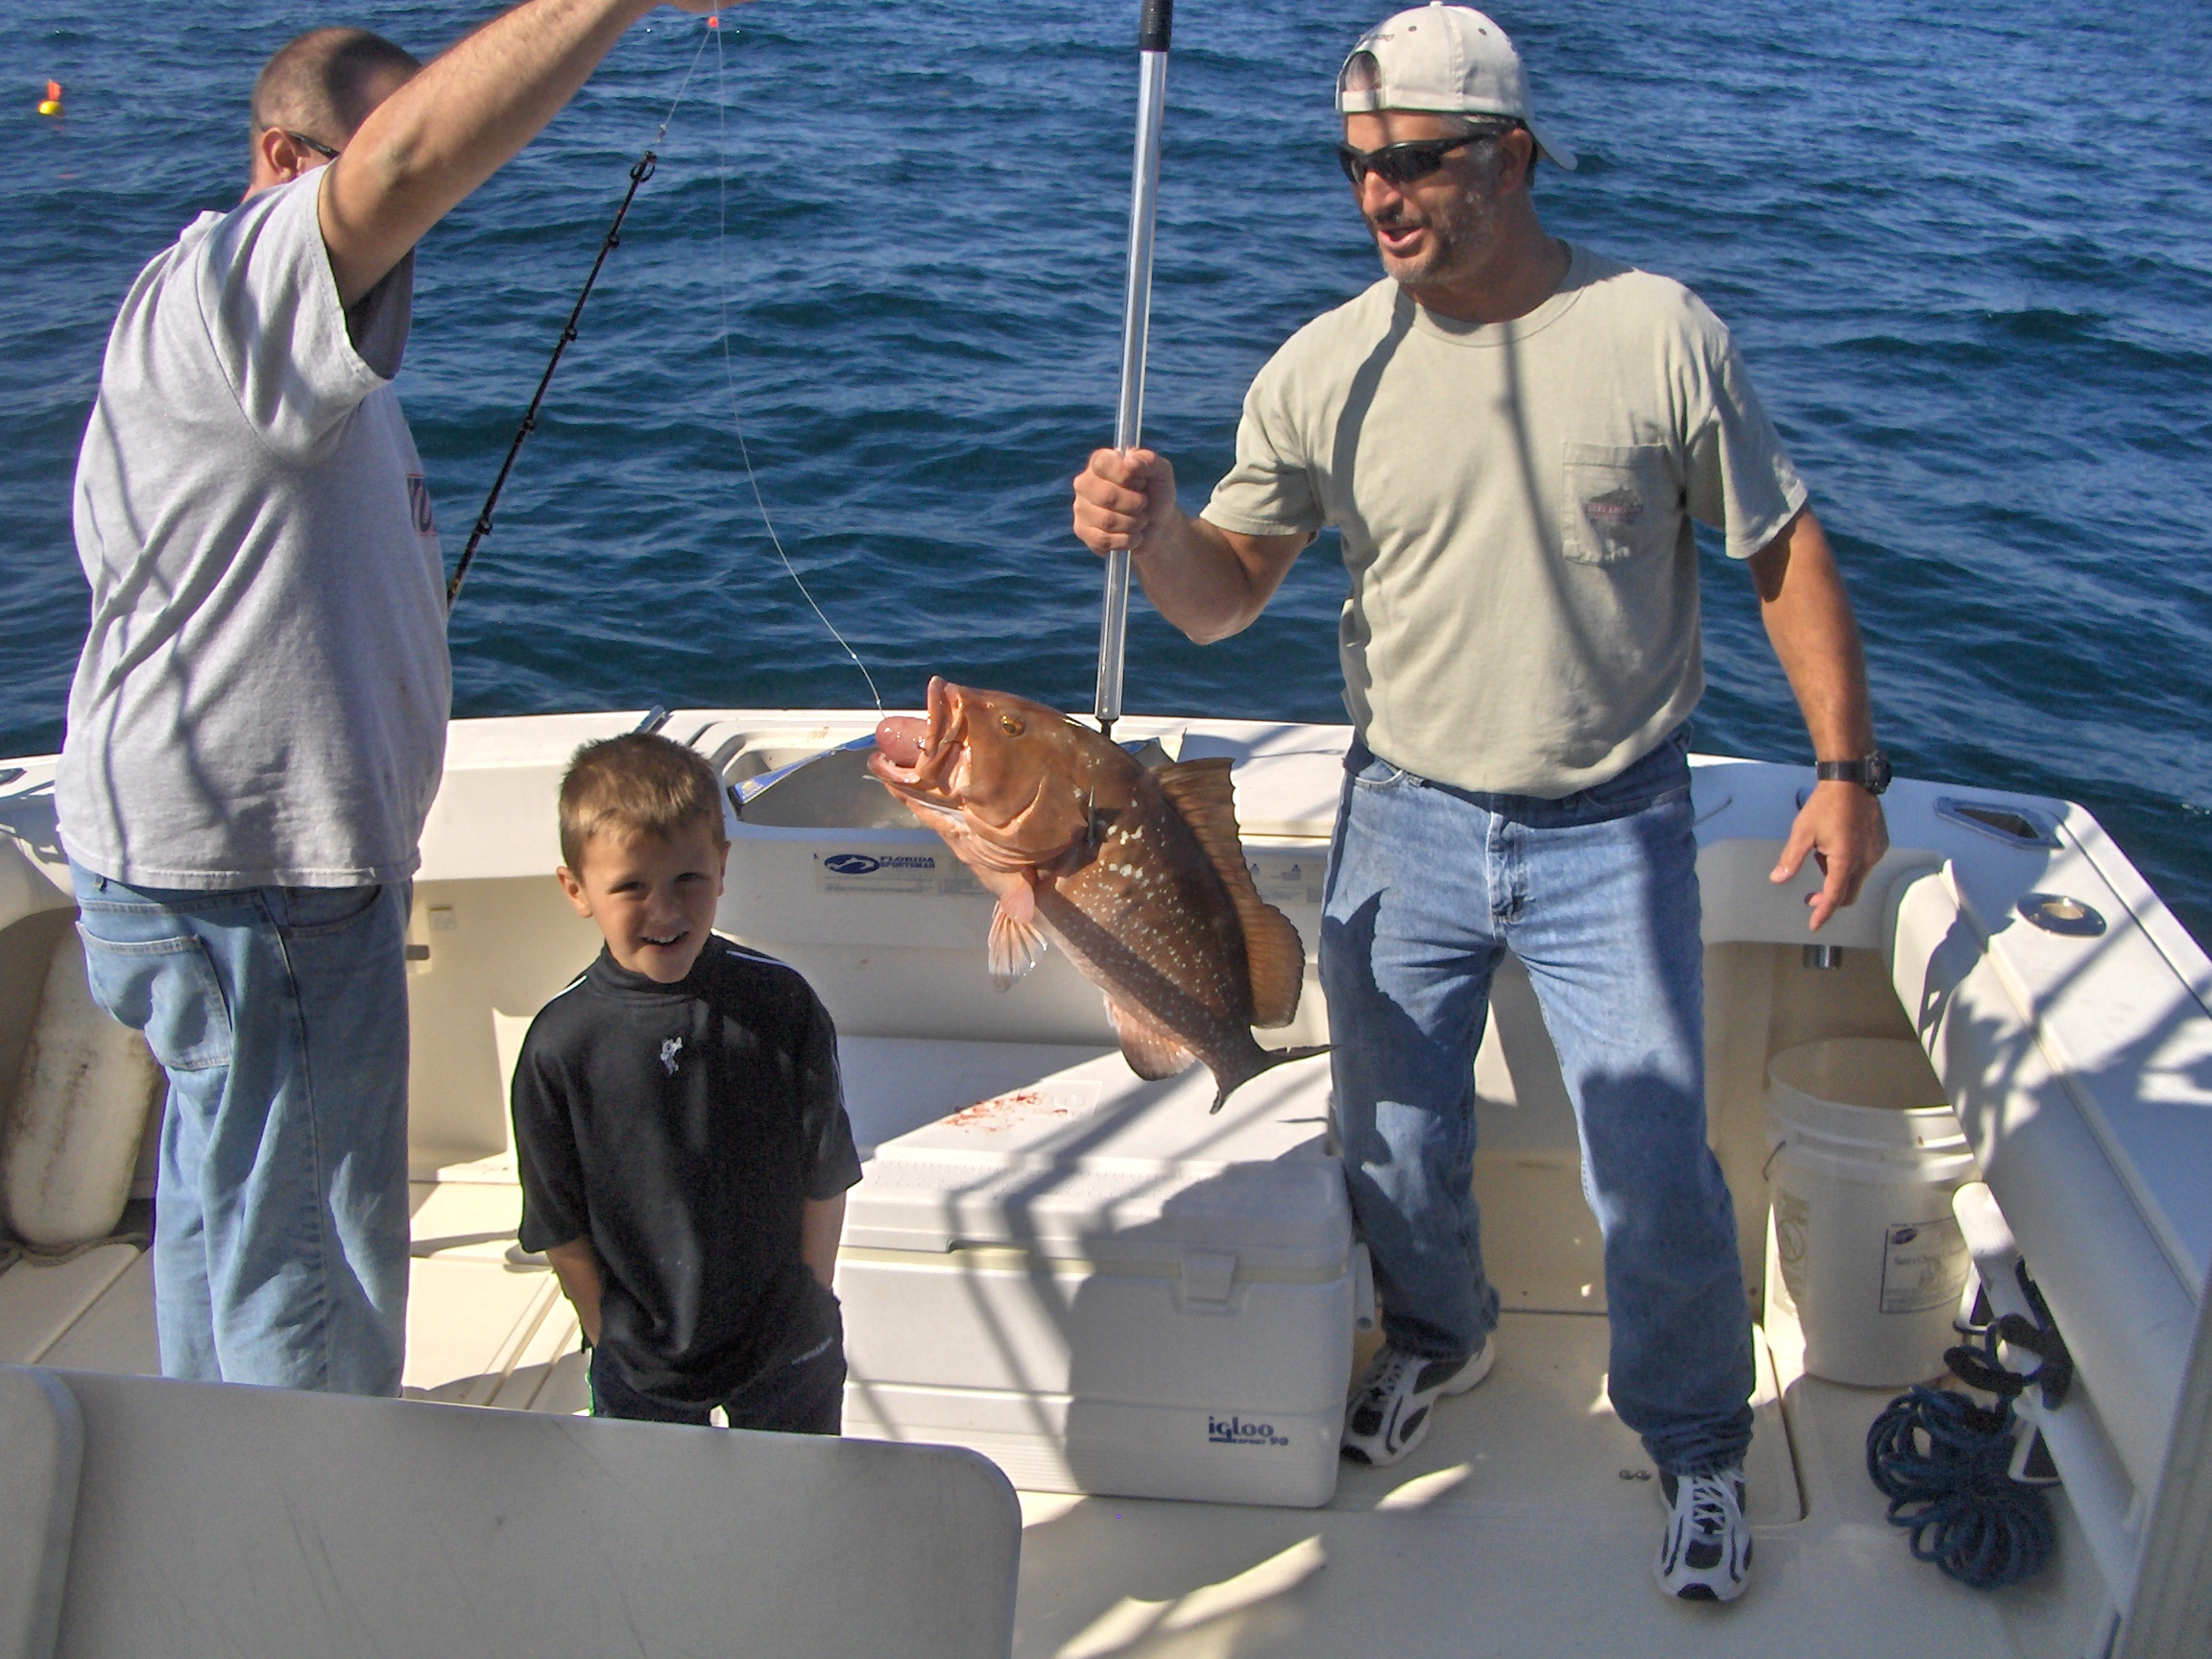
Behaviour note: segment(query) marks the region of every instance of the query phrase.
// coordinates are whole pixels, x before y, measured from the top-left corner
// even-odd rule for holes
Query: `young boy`
[[[589,1376],[595,1415],[706,1426],[719,1405],[732,1428],[838,1434],[845,1370],[840,1311],[830,1286],[848,1190],[861,1174],[842,1099],[832,1022],[803,978],[792,969],[711,933],[728,851],[719,781],[704,757],[659,735],[630,734],[581,747],[560,790],[561,885],[579,913],[596,922],[607,943],[600,956],[532,1022],[514,1075],[513,1109],[523,1193],[522,1247],[546,1253],[592,1344]]]

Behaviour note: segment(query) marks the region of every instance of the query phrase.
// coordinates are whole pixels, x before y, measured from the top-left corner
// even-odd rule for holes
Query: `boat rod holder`
[[[1138,446],[1141,435],[1166,75],[1172,25],[1172,0],[1142,0],[1138,37],[1140,80],[1128,242],[1121,368],[1115,447],[1124,453]],[[1125,548],[1108,553],[1094,711],[1101,731],[1110,736],[1113,724],[1120,717],[1131,568],[1130,553]]]

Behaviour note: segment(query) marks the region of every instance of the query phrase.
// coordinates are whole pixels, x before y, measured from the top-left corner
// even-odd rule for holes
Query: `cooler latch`
[[[1181,1256],[1182,1299],[1185,1306],[1198,1311],[1227,1312],[1233,1288],[1238,1258],[1232,1253],[1186,1251]]]

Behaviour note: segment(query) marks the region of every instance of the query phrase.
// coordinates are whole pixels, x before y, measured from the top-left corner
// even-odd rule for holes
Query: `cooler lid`
[[[864,1163],[864,1179],[849,1195],[844,1242],[855,1247],[944,1252],[960,1245],[1015,1246],[1056,1259],[1161,1262],[1193,1249],[1232,1253],[1249,1266],[1326,1267],[1346,1258],[1351,1220],[1339,1166],[1328,1146],[1329,1068],[1320,1059],[1287,1063],[1247,1083],[1212,1116],[1213,1079],[1203,1067],[1150,1084],[1135,1077],[1116,1048],[912,1039],[847,1039],[839,1042],[847,1103]]]

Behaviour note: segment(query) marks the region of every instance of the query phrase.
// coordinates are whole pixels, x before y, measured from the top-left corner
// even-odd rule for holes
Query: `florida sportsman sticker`
[[[941,860],[932,854],[880,854],[844,852],[816,856],[818,890],[828,893],[909,894],[930,893],[938,889]]]

